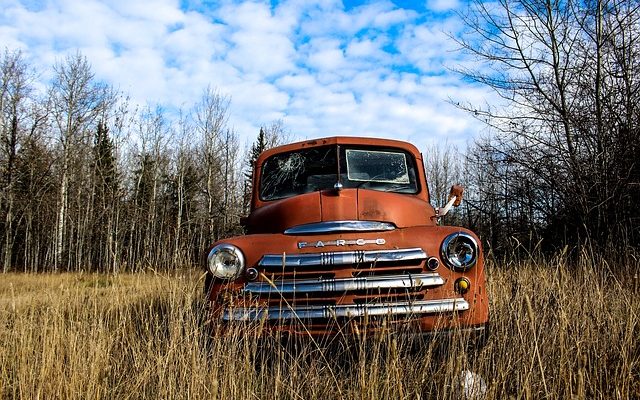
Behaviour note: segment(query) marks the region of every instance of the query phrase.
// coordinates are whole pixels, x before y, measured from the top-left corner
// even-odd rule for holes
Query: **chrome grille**
[[[433,287],[443,285],[445,280],[436,273],[424,273],[426,274],[384,276],[335,279],[331,278],[287,280],[272,282],[253,282],[246,284],[243,290],[245,292],[255,294],[279,294],[302,293],[335,292],[363,291],[393,289],[417,289],[425,287]]]
[[[264,255],[257,265],[260,267],[283,267],[281,268],[296,267],[337,266],[354,264],[420,261],[427,259],[427,254],[419,248],[381,250],[359,251],[329,252],[287,255],[287,254],[278,255],[276,254]]]
[[[261,275],[256,282],[247,282],[240,292],[242,300],[236,308],[226,309],[223,314],[224,320],[255,320],[259,319],[276,320],[345,318],[371,316],[397,315],[404,319],[411,315],[463,311],[469,309],[469,305],[463,298],[426,299],[427,292],[445,284],[445,279],[436,272],[425,271],[424,263],[428,256],[420,247],[399,249],[338,251],[332,252],[285,254],[265,254],[256,265]]]

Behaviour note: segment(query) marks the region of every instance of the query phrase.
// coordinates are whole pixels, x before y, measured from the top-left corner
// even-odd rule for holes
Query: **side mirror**
[[[444,207],[440,208],[436,208],[436,218],[439,218],[447,214],[452,206],[456,207],[460,205],[463,197],[464,188],[460,185],[453,185],[451,188],[447,203]]]
[[[463,196],[464,188],[460,185],[453,185],[450,190],[450,193],[448,199],[450,202],[452,198],[456,198],[455,199],[452,206],[457,207],[461,204]]]

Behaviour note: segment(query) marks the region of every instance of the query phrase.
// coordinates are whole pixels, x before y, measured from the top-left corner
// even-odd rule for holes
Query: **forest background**
[[[245,148],[227,121],[231,97],[210,87],[202,89],[202,96],[176,114],[158,107],[132,105],[125,94],[96,79],[86,58],[80,53],[71,54],[52,65],[53,79],[44,87],[36,82],[42,71],[33,70],[19,50],[5,49],[0,60],[0,259],[3,271],[88,271],[111,272],[168,269],[199,264],[206,248],[217,239],[242,233],[240,217],[247,214],[252,160],[263,150],[293,138],[282,120],[263,126],[251,148]],[[457,40],[461,50],[476,58],[475,67],[457,69],[467,80],[488,86],[503,101],[499,104],[470,104],[455,98],[450,101],[487,124],[490,130],[463,149],[445,143],[422,149],[433,205],[444,204],[450,185],[457,182],[466,187],[466,202],[443,222],[463,225],[477,231],[490,255],[561,251],[587,245],[599,251],[636,248],[640,242],[640,143],[640,4],[632,0],[535,2],[503,0],[496,3],[475,2],[464,16],[467,34]]]

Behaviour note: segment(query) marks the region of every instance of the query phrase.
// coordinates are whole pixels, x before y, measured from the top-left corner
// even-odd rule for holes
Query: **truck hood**
[[[249,233],[281,233],[286,229],[305,224],[330,221],[370,221],[389,222],[400,228],[422,225],[435,225],[435,212],[431,205],[415,196],[411,195],[377,191],[365,189],[345,189],[340,191],[328,190],[309,193],[275,201],[252,212],[247,221],[247,226]]]

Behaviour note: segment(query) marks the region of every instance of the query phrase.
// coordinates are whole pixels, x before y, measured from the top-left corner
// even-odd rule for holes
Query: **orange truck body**
[[[211,305],[212,317],[230,323],[237,321],[257,323],[262,327],[295,335],[331,335],[348,331],[369,332],[410,327],[419,333],[431,334],[435,331],[467,330],[476,333],[485,333],[489,316],[483,257],[480,242],[472,231],[459,227],[437,225],[437,211],[430,203],[422,156],[415,146],[401,141],[350,137],[332,137],[285,145],[262,152],[254,167],[251,212],[244,222],[247,234],[222,240],[212,245],[208,251],[206,292]],[[218,268],[237,267],[232,277],[217,278]],[[330,154],[303,167],[304,155]],[[366,176],[367,168],[382,172],[376,177]],[[336,176],[319,173],[336,167]],[[295,174],[306,168],[305,182]],[[215,258],[219,251],[227,251],[222,258]],[[236,257],[242,258],[242,264],[235,265]],[[269,184],[279,187],[270,192]],[[462,267],[455,264],[459,258],[463,263]],[[278,175],[275,179],[264,174]]]

